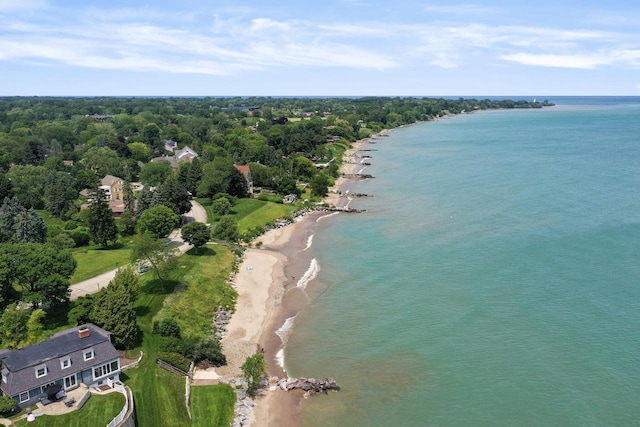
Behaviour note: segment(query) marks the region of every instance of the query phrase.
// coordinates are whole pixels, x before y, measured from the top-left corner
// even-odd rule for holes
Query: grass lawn
[[[191,387],[191,398],[190,402],[191,406],[192,421],[191,426],[196,427],[225,427],[230,426],[234,415],[234,405],[236,400],[236,396],[231,386],[224,384],[210,386],[197,386]]]
[[[232,265],[232,256],[227,248],[215,246],[215,251],[201,249],[202,255],[187,254],[177,258],[172,269],[165,273],[165,282],[162,288],[153,275],[148,273],[141,276],[141,291],[134,305],[138,318],[138,323],[142,331],[142,345],[138,348],[145,353],[140,365],[121,374],[121,379],[133,390],[137,416],[138,426],[181,426],[190,425],[185,398],[185,378],[165,371],[156,365],[159,341],[159,336],[151,334],[153,322],[163,306],[173,301],[180,302],[181,296],[172,296],[165,303],[165,299],[177,289],[184,294],[190,286],[182,290],[185,283],[194,284],[194,286],[217,285],[220,280],[226,280]],[[191,319],[186,315],[194,308],[188,307],[181,312],[182,318]],[[201,292],[214,294],[216,288],[210,288]],[[190,294],[189,298],[196,302],[198,295]],[[209,317],[207,327],[210,327],[211,317]],[[208,308],[215,311],[217,306]],[[214,277],[207,275],[212,273]]]
[[[42,427],[75,427],[98,426],[105,426],[122,410],[125,404],[125,398],[121,393],[114,392],[106,395],[92,395],[81,409],[68,414],[55,416],[43,415],[37,417],[35,424]],[[18,426],[29,426],[33,423],[27,423],[26,418],[15,423]]]
[[[70,279],[70,283],[73,284],[96,276],[107,271],[120,267],[129,263],[131,251],[130,246],[130,239],[124,240],[121,238],[117,247],[108,249],[104,249],[98,246],[85,247],[74,249],[72,253],[77,262],[77,266],[76,270]]]
[[[262,227],[268,223],[275,220],[286,216],[298,209],[298,205],[288,205],[254,199],[244,198],[246,199],[239,199],[237,203],[231,208],[231,215],[235,217],[238,223],[239,232],[243,233],[256,227]],[[215,223],[220,219],[220,215],[215,214],[211,208],[211,200],[207,199],[197,199],[206,210],[210,223]]]
[[[211,331],[211,320],[220,305],[228,309],[235,307],[237,293],[226,282],[233,266],[234,255],[229,248],[221,245],[208,245],[200,248],[198,254],[192,249],[180,258],[184,262],[193,264],[189,271],[185,271],[182,280],[189,286],[179,286],[172,295],[168,296],[161,312],[156,318],[175,317],[177,322],[181,329],[183,338],[203,338]]]

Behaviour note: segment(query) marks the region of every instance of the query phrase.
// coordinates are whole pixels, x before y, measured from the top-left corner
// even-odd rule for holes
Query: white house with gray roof
[[[0,390],[3,394],[15,399],[20,407],[31,406],[44,397],[46,389],[53,385],[59,385],[64,390],[71,390],[83,383],[90,387],[98,386],[111,381],[119,381],[120,367],[120,359],[119,354],[111,342],[111,334],[103,329],[93,324],[87,324],[54,334],[46,341],[16,350],[0,350],[0,361],[2,365]]]

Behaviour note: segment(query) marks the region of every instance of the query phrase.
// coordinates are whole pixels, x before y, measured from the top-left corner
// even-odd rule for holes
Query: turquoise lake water
[[[399,129],[369,146],[372,165],[365,170],[377,178],[353,184],[351,190],[375,195],[352,200],[351,207],[368,209],[365,214],[333,216],[318,223],[311,248],[321,270],[306,289],[311,303],[298,315],[285,351],[286,368],[291,376],[334,377],[344,389],[340,392],[305,400],[302,426],[632,426],[640,424],[640,98],[549,98],[557,107],[540,110],[480,112]]]

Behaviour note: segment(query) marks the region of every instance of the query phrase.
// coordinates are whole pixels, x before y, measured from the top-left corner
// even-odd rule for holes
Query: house
[[[96,387],[112,381],[119,381],[119,375],[121,370],[119,354],[111,342],[111,333],[91,323],[54,334],[46,341],[16,350],[0,350],[0,360],[2,364],[0,390],[3,394],[15,399],[20,407],[30,406],[47,397],[46,391],[53,388],[67,391],[79,387],[81,383],[91,387]]]
[[[122,179],[112,175],[106,175],[101,181],[100,189],[104,191],[106,196],[106,200],[123,200],[123,181]]]
[[[162,156],[151,159],[152,162],[160,162],[162,161],[167,162],[174,168],[178,168],[180,162],[189,161],[198,156],[198,155],[194,150],[187,146],[179,150],[175,150],[173,156]]]
[[[254,190],[253,185],[253,180],[251,174],[250,167],[247,165],[234,165],[235,168],[240,172],[241,172],[247,182],[248,190],[248,194],[252,195]]]

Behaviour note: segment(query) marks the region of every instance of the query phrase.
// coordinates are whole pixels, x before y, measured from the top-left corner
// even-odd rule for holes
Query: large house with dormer
[[[166,162],[170,164],[173,169],[178,168],[179,164],[186,161],[189,162],[194,158],[199,156],[193,149],[191,149],[188,145],[183,148],[178,150],[174,150],[172,156],[162,156],[151,159],[152,162]]]
[[[94,387],[119,380],[119,375],[121,370],[119,354],[111,342],[111,334],[103,329],[93,324],[87,324],[54,334],[46,341],[16,350],[0,350],[1,378],[0,390],[3,394],[15,399],[20,407],[33,405],[45,397],[45,390],[56,384],[66,391],[79,387],[81,383]]]

